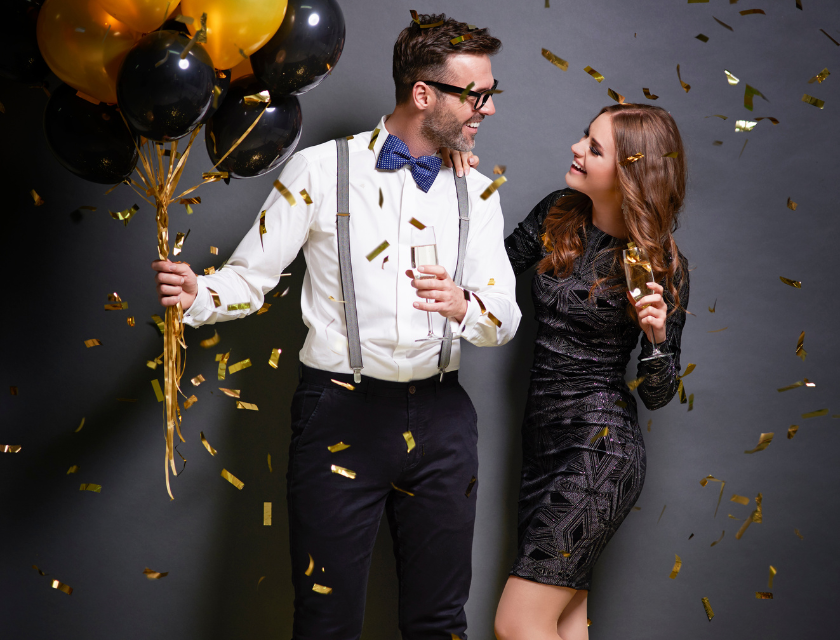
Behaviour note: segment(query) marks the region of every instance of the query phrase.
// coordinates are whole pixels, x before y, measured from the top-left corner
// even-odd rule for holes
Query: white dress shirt
[[[350,192],[350,245],[365,376],[402,382],[436,375],[441,342],[417,343],[428,332],[426,312],[412,307],[420,299],[405,273],[411,266],[412,217],[435,230],[439,263],[453,277],[456,266],[459,235],[459,216],[453,170],[443,166],[428,193],[416,186],[408,165],[394,171],[376,170],[377,157],[388,135],[384,116],[377,125],[380,132],[371,151],[369,146],[373,131],[358,134],[349,140]],[[281,274],[303,247],[306,264],[301,303],[303,320],[309,330],[299,358],[307,366],[332,372],[351,373],[339,269],[336,218],[337,153],[334,140],[295,153],[278,178],[294,197],[294,206],[274,187],[264,204],[266,233],[260,238],[260,214],[223,268],[210,275],[198,276],[198,297],[184,315],[184,322],[192,327],[240,318],[255,312],[263,305],[265,295],[277,285]],[[479,197],[491,181],[473,168],[467,178],[470,207],[470,225],[461,286],[479,296],[488,313],[483,313],[472,295],[462,323],[431,313],[435,333],[442,336],[445,322],[452,322],[453,342],[449,372],[460,367],[460,337],[478,346],[499,346],[513,338],[522,316],[515,299],[515,278],[503,244],[504,225],[498,192],[483,200]],[[385,240],[390,246],[369,262],[365,257]],[[250,308],[229,310],[227,306],[249,303]],[[314,203],[307,205],[300,191],[305,189]],[[216,292],[221,306],[216,306],[208,288]],[[500,328],[489,318],[489,313],[501,322]]]

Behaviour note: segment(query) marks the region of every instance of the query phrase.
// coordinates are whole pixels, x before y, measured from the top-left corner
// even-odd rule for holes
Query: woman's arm
[[[566,194],[566,189],[553,192],[536,205],[528,215],[505,240],[505,247],[512,267],[517,276],[531,267],[543,257],[543,242],[541,236],[543,232],[543,225],[548,212],[558,199]]]

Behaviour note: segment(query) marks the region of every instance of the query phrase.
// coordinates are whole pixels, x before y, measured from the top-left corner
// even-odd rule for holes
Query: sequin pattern
[[[652,352],[652,345],[627,313],[626,287],[615,291],[597,290],[589,299],[591,284],[609,273],[614,260],[610,248],[622,246],[625,242],[604,233],[589,222],[581,231],[586,247],[568,278],[556,278],[550,274],[534,274],[532,293],[538,326],[526,413],[522,428],[523,462],[518,511],[518,554],[510,574],[542,583],[589,590],[594,563],[640,495],[645,477],[646,458],[635,398],[624,381],[631,353],[642,336],[642,350],[635,377],[645,376],[637,390],[646,407],[652,410],[666,405],[677,392],[681,334],[685,319],[684,310],[675,311],[666,321],[666,342],[659,347],[671,356],[647,362],[640,361]],[[504,242],[516,275],[521,274],[547,255],[540,236],[545,218],[554,202],[571,190],[562,190],[546,196]],[[688,306],[689,282],[686,259],[680,254],[683,275],[678,285],[683,309]],[[669,310],[673,308],[673,297],[665,295]]]

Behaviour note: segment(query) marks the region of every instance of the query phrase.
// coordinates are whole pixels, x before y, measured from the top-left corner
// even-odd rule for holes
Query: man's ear
[[[421,82],[416,82],[412,90],[412,100],[416,109],[423,111],[434,107],[436,97],[431,87]]]

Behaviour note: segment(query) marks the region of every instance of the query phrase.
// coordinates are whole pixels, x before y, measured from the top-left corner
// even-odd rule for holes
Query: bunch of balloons
[[[0,33],[0,76],[24,82],[42,82],[50,69],[67,85],[53,92],[44,114],[44,129],[50,147],[63,166],[84,179],[112,185],[128,178],[139,159],[134,143],[142,137],[159,143],[180,139],[205,124],[205,146],[216,167],[233,178],[255,177],[271,171],[291,155],[301,135],[302,117],[297,96],[315,87],[333,70],[342,52],[345,35],[344,17],[336,0],[180,0],[116,0],[5,0]],[[253,100],[257,94],[271,99]]]

